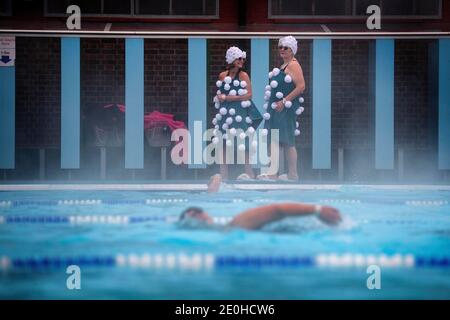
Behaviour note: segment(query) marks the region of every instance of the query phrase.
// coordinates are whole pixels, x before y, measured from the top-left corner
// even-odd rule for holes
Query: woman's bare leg
[[[223,151],[223,164],[220,164],[220,173],[222,177],[223,178],[221,179],[228,180],[228,165],[226,163],[226,146],[224,146]]]
[[[282,147],[278,142],[278,147],[276,144],[277,142],[272,141],[270,145],[270,155],[271,159],[278,151],[278,159],[275,161],[278,161],[278,164],[277,173],[269,175],[267,176],[271,179],[278,179],[279,168],[280,164],[279,162],[280,160],[280,156],[279,156],[282,151]]]
[[[254,179],[255,177],[253,170],[253,169],[250,163],[250,158],[249,153],[247,150],[245,153],[245,172],[250,178]]]
[[[295,147],[287,147],[286,150],[287,157],[288,163],[288,178],[291,179],[296,180],[298,179],[297,164],[297,151]]]

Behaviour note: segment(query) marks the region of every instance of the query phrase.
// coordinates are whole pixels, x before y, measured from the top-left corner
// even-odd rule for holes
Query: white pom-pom
[[[219,140],[217,137],[214,137],[212,140],[213,144],[218,144]]]
[[[285,82],[287,83],[291,83],[292,81],[292,77],[290,75],[286,75],[284,79]]]
[[[230,108],[229,111],[228,111],[231,116],[234,116],[236,111],[235,110],[234,108]]]
[[[238,90],[238,95],[241,96],[246,94],[245,91],[247,90],[241,89]]]
[[[214,127],[215,129],[219,129],[219,125],[215,125]]]
[[[271,116],[270,115],[269,113],[264,113],[263,117],[265,120],[269,120]]]
[[[232,82],[232,78],[230,76],[226,76],[224,79],[224,80],[226,84],[230,84]]]
[[[300,134],[300,130],[296,129],[294,132],[295,136],[299,136]]]
[[[223,131],[224,130],[227,130],[228,128],[228,124],[224,123],[222,126]]]
[[[266,101],[270,100],[270,97],[265,95],[264,97],[264,101]]]
[[[230,117],[229,116],[226,120],[226,124],[231,125],[233,123],[233,119]]]
[[[242,101],[241,106],[244,108],[248,108],[251,104],[251,102],[247,100],[246,101]]]
[[[269,72],[268,76],[269,78],[269,79],[273,77],[273,72]]]
[[[277,91],[276,96],[278,99],[282,99],[284,95],[283,94],[282,92],[278,92]]]
[[[271,86],[270,85],[266,85],[265,90],[267,91],[271,91]]]
[[[222,115],[218,113],[219,114],[215,114],[217,115],[215,116],[217,120],[221,121],[220,120],[222,119]]]
[[[228,83],[224,85],[224,89],[227,91],[231,89],[229,88],[231,88],[229,84]]]
[[[238,147],[238,150],[241,151],[245,151],[245,145],[244,144],[240,144]]]
[[[215,117],[212,121],[212,124],[215,125],[217,124],[217,120]]]
[[[304,109],[303,107],[299,107],[296,111],[296,114],[299,115],[303,113]]]
[[[243,95],[245,95],[249,92],[248,91],[247,89],[243,89]]]
[[[216,102],[214,105],[216,109],[219,109],[220,107],[220,103]]]
[[[252,142],[252,148],[255,149],[257,148],[258,144],[259,143],[255,140],[253,141]]]
[[[237,94],[236,89],[235,91],[234,89],[230,91],[229,94],[231,96],[236,96]]]
[[[292,106],[292,102],[290,101],[286,101],[284,105],[285,105],[286,108],[291,108]]]
[[[243,132],[241,132],[239,136],[240,139],[242,140],[246,138],[246,134]]]
[[[271,92],[272,91],[269,90],[265,91],[265,96],[269,96],[270,98],[271,94]]]
[[[271,105],[271,108],[274,109],[277,107],[277,103],[275,102],[274,101]]]
[[[278,86],[278,82],[274,80],[272,81],[271,81],[270,85],[272,88],[276,88]]]
[[[264,103],[263,105],[263,109],[266,110],[267,110],[268,106],[268,103]]]
[[[251,124],[252,123],[252,119],[251,118],[247,116],[245,120],[247,124]]]
[[[268,130],[264,128],[264,129],[261,130],[261,132],[263,136],[267,136],[268,134]]]
[[[228,133],[227,135],[226,133],[222,135],[223,140],[229,139],[228,138]]]
[[[223,94],[222,93],[221,90],[217,90],[216,94],[219,95]]]
[[[239,115],[235,117],[235,121],[239,123],[240,122],[242,121],[242,117]]]
[[[279,68],[275,68],[272,70],[273,76],[277,76],[280,72],[280,69]]]
[[[216,86],[219,87],[223,86],[222,85],[222,81],[220,80],[219,80],[216,82]]]
[[[300,97],[299,100],[300,103],[304,103],[304,98],[302,97]]]
[[[240,84],[239,80],[234,80],[233,83],[234,86],[236,87],[240,85]]]
[[[215,103],[219,102],[219,100],[217,96],[214,96],[213,101]]]
[[[250,135],[254,133],[255,131],[255,129],[254,128],[250,126],[247,130],[248,134]]]
[[[299,126],[299,124],[296,120],[296,128],[300,127]]]
[[[236,134],[236,129],[235,128],[231,128],[229,131],[229,133],[233,136],[237,135]]]
[[[243,88],[246,88],[247,84],[247,82],[243,80],[240,82],[240,86]]]
[[[219,111],[221,115],[226,115],[227,113],[227,109],[225,108],[220,108],[220,110]]]
[[[226,143],[226,145],[230,147],[231,145],[232,147],[232,141],[231,140],[227,140]]]

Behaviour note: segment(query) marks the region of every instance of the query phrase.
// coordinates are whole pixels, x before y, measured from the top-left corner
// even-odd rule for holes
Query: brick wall
[[[47,146],[60,147],[60,40],[56,38],[23,38],[17,37],[16,81],[16,146],[21,147],[38,147]],[[370,40],[334,40],[332,48],[332,148],[359,149],[370,149],[373,143],[370,138],[368,100],[368,53]],[[433,132],[437,125],[432,112],[429,100],[428,47],[431,40],[397,40],[395,52],[395,144],[404,148],[430,150]],[[187,39],[150,40],[145,39],[145,113],[155,110],[175,114],[178,119],[187,121]],[[83,110],[111,103],[124,103],[124,39],[81,39],[81,102]],[[250,40],[210,39],[208,43],[208,127],[212,127],[210,121],[216,112],[211,101],[217,89],[215,85],[218,74],[226,68],[225,53],[231,45],[236,45],[251,54]],[[297,147],[311,148],[312,141],[311,52],[312,40],[300,40],[299,50],[296,56],[302,66],[306,83],[305,102],[305,111],[299,119],[302,133],[297,140]],[[283,63],[278,55],[277,40],[270,40],[270,69]],[[250,58],[245,65],[251,77]],[[254,92],[255,97],[263,92]]]
[[[23,38],[17,37],[16,43],[16,147],[59,146],[60,142],[60,56],[60,42],[59,38]]]
[[[81,108],[86,111],[90,108],[99,107],[112,103],[124,103],[125,90],[124,85],[125,70],[124,65],[124,39],[99,39],[83,38],[81,41],[80,55],[81,63]]]
[[[331,124],[332,146],[335,148],[344,148],[363,149],[369,147],[369,117],[368,98],[369,94],[368,75],[368,67],[369,41],[365,40],[334,40],[332,43],[332,120]]]
[[[396,145],[405,148],[426,149],[430,148],[430,136],[433,124],[430,120],[432,114],[428,99],[428,48],[431,40],[397,40],[395,44],[395,139]]]
[[[144,68],[145,88],[144,86],[145,96],[144,102],[145,108],[145,113],[157,110],[164,113],[170,113],[175,115],[177,119],[187,122],[188,94],[188,42],[184,39],[169,39],[161,41],[160,39],[145,39],[145,64]]]

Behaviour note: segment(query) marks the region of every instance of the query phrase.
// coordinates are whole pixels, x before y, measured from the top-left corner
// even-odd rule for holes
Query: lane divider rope
[[[179,216],[175,215],[167,216],[139,216],[117,215],[81,215],[59,216],[55,215],[41,216],[15,216],[12,215],[8,216],[0,216],[0,224],[69,224],[73,225],[96,224],[119,224],[123,225],[128,224],[135,224],[151,222],[159,222],[174,223],[179,220]],[[226,224],[232,220],[234,216],[216,216],[212,218],[215,224]]]
[[[81,206],[104,205],[147,205],[164,204],[168,203],[173,204],[178,204],[190,202],[190,200],[186,198],[154,198],[156,199],[134,200],[108,200],[94,199],[48,200],[34,201],[30,200],[4,201],[0,201],[0,207],[6,208],[10,207],[29,206]],[[399,201],[389,202],[392,204],[401,204],[409,206],[426,206],[430,207],[445,206],[449,204],[449,201],[445,200],[410,200],[406,201]],[[278,202],[280,201],[269,199],[254,199],[234,198],[232,199],[207,199],[201,201],[212,203],[267,203]],[[360,204],[365,202],[357,199],[321,199],[317,202],[327,204]]]
[[[365,268],[370,265],[376,265],[386,268],[450,268],[450,257],[425,257],[399,254],[391,255],[335,254],[321,254],[314,256],[275,256],[253,255],[247,256],[203,254],[182,254],[164,253],[146,254],[124,254],[97,256],[59,257],[43,257],[13,258],[6,256],[0,257],[0,270],[33,269],[52,269],[65,267],[71,265],[77,265],[81,267],[125,267],[145,269],[169,269],[198,270],[221,268],[303,268],[307,267],[326,268]]]

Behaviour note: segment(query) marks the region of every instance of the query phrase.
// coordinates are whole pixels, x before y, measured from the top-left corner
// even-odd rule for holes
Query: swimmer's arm
[[[230,223],[230,225],[242,228],[255,230],[260,228],[269,223],[281,220],[288,217],[295,217],[306,216],[314,214],[316,209],[314,205],[306,204],[287,203],[285,204],[276,204],[250,209],[236,216]],[[324,222],[328,224],[337,224],[341,219],[338,210],[330,207],[322,207],[321,211],[318,217]]]

